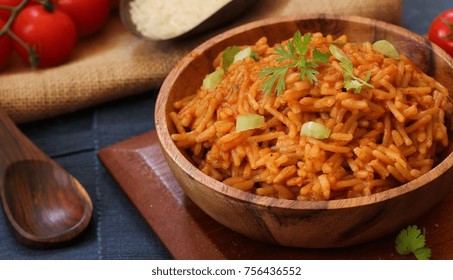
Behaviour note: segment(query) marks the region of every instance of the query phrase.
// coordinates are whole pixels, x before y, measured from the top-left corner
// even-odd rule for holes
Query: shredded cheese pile
[[[163,40],[172,38],[182,34],[201,23],[205,18],[205,16],[211,14],[229,2],[229,0],[192,1],[182,0],[135,0],[130,3],[130,13],[132,22],[136,25],[138,31],[150,38]]]

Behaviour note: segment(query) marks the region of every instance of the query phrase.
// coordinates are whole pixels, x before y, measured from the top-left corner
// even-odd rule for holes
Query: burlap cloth
[[[0,104],[15,122],[22,123],[46,118],[75,111],[119,98],[149,91],[159,86],[176,63],[190,50],[207,38],[235,25],[267,17],[303,13],[332,13],[350,15],[357,15],[379,19],[400,25],[402,14],[402,0],[257,0],[260,2],[233,23],[202,36],[183,41],[173,42],[150,42],[135,37],[126,31],[117,14],[113,14],[110,20],[103,30],[94,36],[79,41],[70,61],[60,66],[48,69],[31,70],[16,56],[9,67],[0,73]]]

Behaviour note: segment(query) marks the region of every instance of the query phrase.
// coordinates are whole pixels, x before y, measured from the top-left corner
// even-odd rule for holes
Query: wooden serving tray
[[[152,131],[110,146],[103,149],[98,154],[100,159],[138,210],[162,241],[174,258],[186,260],[217,259],[317,259],[413,259],[413,256],[401,256],[395,251],[394,244],[397,233],[373,242],[345,248],[323,249],[312,249],[290,248],[266,244],[249,239],[228,229],[211,218],[200,209],[185,195],[175,179],[164,158],[158,141],[156,132]],[[427,246],[432,249],[432,259],[453,259],[453,192],[450,192],[440,204],[414,224],[426,230]]]

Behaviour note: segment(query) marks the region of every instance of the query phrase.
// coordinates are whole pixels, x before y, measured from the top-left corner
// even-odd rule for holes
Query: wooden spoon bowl
[[[392,42],[400,52],[410,57],[419,67],[444,85],[453,93],[453,61],[445,52],[421,36],[399,27],[384,22],[353,16],[303,15],[278,18],[273,18],[247,24],[221,34],[202,44],[181,60],[168,76],[161,88],[156,104],[155,119],[157,133],[167,162],[187,196],[209,215],[222,224],[237,232],[261,241],[287,246],[316,248],[341,247],[370,241],[400,230],[414,221],[429,210],[441,200],[449,190],[453,179],[453,163],[452,144],[448,147],[443,160],[426,174],[410,182],[390,190],[365,197],[315,202],[292,201],[259,196],[238,190],[224,184],[202,173],[173,142],[170,136],[175,130],[169,117],[173,102],[195,92],[201,85],[204,76],[212,70],[211,64],[217,54],[228,46],[235,45],[254,44],[261,36],[267,36],[270,45],[291,37],[298,28],[302,32],[320,32],[337,36],[347,33],[349,41],[359,42],[386,39]],[[450,142],[452,141],[451,116],[447,116]]]
[[[91,199],[85,189],[76,179],[53,160],[46,155],[27,138],[15,125],[5,112],[0,108],[0,130],[2,135],[0,139],[0,196],[5,214],[17,239],[26,246],[43,248],[48,247],[53,247],[67,244],[84,232],[91,222],[93,206]]]

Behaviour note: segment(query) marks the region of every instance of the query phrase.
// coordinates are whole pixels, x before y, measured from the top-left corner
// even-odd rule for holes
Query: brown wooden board
[[[371,242],[351,247],[337,249],[315,249],[289,248],[266,244],[252,240],[230,230],[209,217],[190,200],[184,194],[164,159],[155,130],[110,146],[103,149],[98,154],[100,159],[138,210],[162,241],[175,259],[189,260],[214,259],[325,259],[333,260],[340,259],[413,259],[413,256],[401,256],[395,250],[394,245],[397,232],[390,236]],[[453,213],[453,192],[450,192],[440,204],[415,223],[419,228],[425,228],[427,244],[432,250],[432,259],[453,259],[453,218],[450,213]]]

